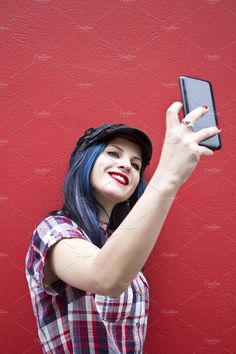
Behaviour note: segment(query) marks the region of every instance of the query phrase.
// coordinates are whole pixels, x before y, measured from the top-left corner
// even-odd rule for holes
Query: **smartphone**
[[[179,82],[180,88],[184,114],[185,116],[191,111],[197,107],[207,105],[209,108],[208,112],[205,115],[198,119],[196,123],[194,124],[193,131],[196,132],[204,128],[214,126],[218,126],[218,122],[213,91],[211,83],[207,80],[197,78],[188,76],[179,76]],[[213,150],[220,149],[222,145],[221,142],[220,133],[213,136],[200,142],[199,145],[204,146]]]

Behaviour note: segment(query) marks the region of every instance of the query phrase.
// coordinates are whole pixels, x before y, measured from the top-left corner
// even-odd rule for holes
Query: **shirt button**
[[[50,236],[53,236],[55,233],[55,231],[50,231]]]

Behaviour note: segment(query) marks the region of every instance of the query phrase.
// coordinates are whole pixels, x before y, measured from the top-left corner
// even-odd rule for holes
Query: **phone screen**
[[[179,79],[184,113],[185,115],[197,107],[206,105],[209,107],[209,111],[205,115],[198,119],[193,128],[195,132],[205,128],[218,125],[215,105],[212,87],[211,83],[209,81],[191,77],[185,76],[181,76]],[[221,145],[219,134],[216,135],[201,142],[199,145],[205,146],[212,149],[220,149]]]

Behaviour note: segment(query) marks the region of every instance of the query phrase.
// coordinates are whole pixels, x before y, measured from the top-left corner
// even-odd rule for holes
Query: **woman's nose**
[[[120,165],[120,169],[121,168],[127,171],[128,173],[130,171],[131,167],[132,166],[128,163],[122,163],[124,164]]]

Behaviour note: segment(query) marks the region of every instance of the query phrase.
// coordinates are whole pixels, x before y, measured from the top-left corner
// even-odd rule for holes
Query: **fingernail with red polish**
[[[218,130],[222,130],[223,129],[219,126],[217,126]]]
[[[210,108],[206,105],[201,107],[203,107],[203,108],[207,109]]]

